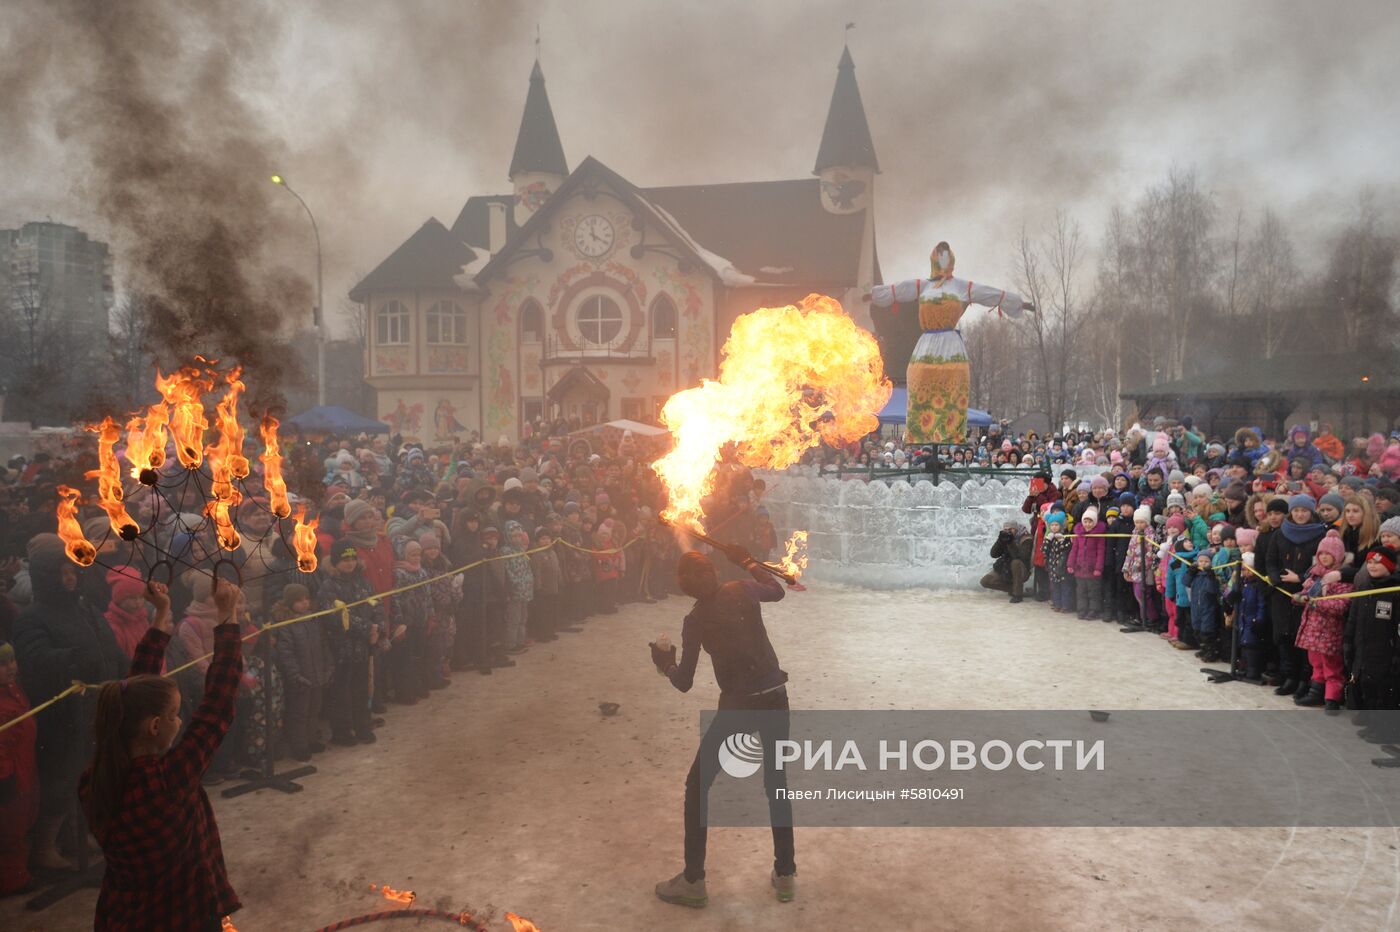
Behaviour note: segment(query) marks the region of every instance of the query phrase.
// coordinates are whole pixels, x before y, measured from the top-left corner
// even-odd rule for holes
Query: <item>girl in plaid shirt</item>
[[[231,585],[220,585],[214,594],[219,623],[214,630],[214,655],[206,676],[203,699],[180,741],[180,692],[172,680],[159,676],[171,630],[169,596],[164,585],[149,583],[146,595],[157,611],[151,627],[136,648],[129,677],[102,685],[96,716],[96,749],[91,767],[82,775],[79,795],[91,828],[102,849],[106,864],[94,925],[95,930],[141,930],[145,932],[202,932],[221,928],[221,919],[242,905],[228,882],[215,817],[200,780],[232,723],[243,663],[239,628],[234,615],[240,592]]]

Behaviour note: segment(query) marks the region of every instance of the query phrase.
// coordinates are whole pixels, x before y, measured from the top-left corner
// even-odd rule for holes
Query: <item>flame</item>
[[[785,553],[782,559],[777,564],[783,571],[796,576],[801,576],[808,564],[807,542],[809,533],[805,530],[795,530],[785,544]]]
[[[300,504],[297,511],[293,542],[298,561],[299,572],[308,573],[316,572],[317,564],[317,538],[315,532],[319,523],[319,518],[313,518],[309,524],[304,522],[307,509],[306,504]]]
[[[198,468],[202,462],[204,434],[209,425],[203,408],[202,395],[213,389],[213,382],[205,369],[194,366],[185,366],[168,376],[163,376],[157,369],[156,384],[171,412],[169,426],[176,443],[176,451],[181,464],[190,469]],[[200,363],[206,362],[201,358],[195,357]]]
[[[131,466],[130,477],[139,479],[143,469],[158,470],[165,464],[165,450],[169,437],[167,426],[169,419],[169,406],[163,401],[148,407],[145,417],[134,416],[127,423],[127,444],[126,457]]]
[[[224,916],[221,921],[221,928],[222,932],[238,932],[230,917],[228,916]]]
[[[282,456],[280,452],[280,441],[278,435],[279,421],[269,413],[261,420],[260,433],[265,451],[259,456],[263,467],[263,475],[264,485],[270,500],[270,511],[279,518],[287,518],[291,513],[291,508],[288,500],[286,483],[282,475]]]
[[[140,529],[125,508],[121,469],[114,447],[121,438],[121,429],[109,415],[99,425],[88,425],[86,429],[98,434],[98,447],[99,469],[86,472],[85,478],[98,478],[99,499],[101,506],[107,514],[113,531],[126,540],[134,539]]]
[[[212,498],[205,505],[204,514],[213,520],[217,537],[220,545],[225,551],[237,551],[241,544],[241,538],[233,522],[230,512],[242,502],[242,494],[236,489],[230,489],[229,499]]]
[[[883,365],[875,338],[852,321],[835,299],[813,293],[796,306],[760,308],[737,319],[724,346],[718,381],[703,380],[701,386],[675,393],[663,407],[662,421],[676,439],[674,449],[652,465],[667,488],[669,502],[661,517],[701,531],[702,499],[713,490],[716,465],[723,455],[751,468],[783,469],[797,462],[802,453],[823,441],[844,445],[878,428],[877,413],[891,396],[892,386],[883,376]],[[802,565],[791,540],[789,558],[795,567]]]
[[[513,925],[513,932],[542,932],[532,921],[511,912],[507,912],[504,917]]]
[[[217,405],[216,409],[219,431],[219,442],[205,447],[205,457],[209,464],[213,481],[211,493],[216,499],[226,500],[232,497],[234,480],[246,478],[249,472],[249,462],[242,452],[245,431],[238,421],[237,409],[238,399],[245,389],[244,383],[240,380],[241,368],[236,367],[224,376],[228,387],[224,396]]]
[[[413,891],[405,890],[397,890],[387,885],[378,885],[371,883],[370,886],[371,890],[376,890],[380,892],[384,898],[405,905],[411,905],[416,899],[416,895]]]
[[[66,553],[71,560],[81,566],[90,566],[96,558],[96,547],[86,539],[77,518],[77,500],[81,493],[77,490],[65,485],[60,485],[57,490],[60,498],[56,510],[57,514],[58,532],[65,545]]]

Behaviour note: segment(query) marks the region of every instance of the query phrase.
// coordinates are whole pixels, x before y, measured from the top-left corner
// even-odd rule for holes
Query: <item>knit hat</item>
[[[1236,482],[1227,486],[1223,491],[1222,495],[1225,500],[1236,503],[1245,501],[1248,496],[1247,492],[1243,484]]]
[[[1116,505],[1110,505],[1105,512],[1105,519],[1106,521],[1115,519],[1121,516],[1121,510]]]
[[[1097,507],[1093,506],[1088,506],[1081,515],[1081,525],[1089,525],[1097,523],[1099,516]]]
[[[508,492],[515,489],[523,489],[523,484],[520,478],[515,477],[511,477],[506,479],[503,486],[503,491]]]
[[[283,587],[280,601],[282,605],[288,607],[303,599],[309,599],[309,592],[306,586],[300,583],[289,583]]]
[[[1161,458],[1166,457],[1169,452],[1169,442],[1165,434],[1159,433],[1154,439],[1152,446],[1152,452],[1154,456]]]
[[[1252,546],[1256,543],[1258,535],[1258,531],[1250,528],[1240,528],[1235,531],[1235,539],[1237,544],[1241,547],[1248,546]]]
[[[1317,506],[1317,500],[1310,495],[1306,494],[1297,494],[1288,499],[1288,507],[1290,511],[1295,508],[1305,508],[1315,513]]]
[[[1339,514],[1345,509],[1345,501],[1340,494],[1334,492],[1330,492],[1322,496],[1318,501],[1319,506],[1326,504],[1332,506]]]
[[[1193,498],[1210,498],[1213,492],[1208,483],[1201,481],[1192,489],[1192,494]]]
[[[1178,506],[1184,508],[1185,506],[1185,500],[1184,496],[1177,492],[1173,492],[1168,494],[1166,501],[1166,507]]]
[[[1051,511],[1045,517],[1045,522],[1047,526],[1052,525],[1061,526],[1065,523],[1066,517],[1065,513],[1061,511]]]
[[[607,492],[603,491],[598,491],[595,496],[594,501],[596,505],[610,504],[610,498]]]
[[[1275,497],[1270,499],[1266,507],[1266,513],[1278,513],[1287,514],[1289,511],[1289,501],[1281,497]]]
[[[144,596],[146,583],[137,575],[135,571],[128,568],[111,570],[107,574],[106,579],[111,590],[111,602],[119,602],[130,598]]]
[[[1180,469],[1174,469],[1169,472],[1167,478],[1168,482],[1175,482],[1179,481],[1184,482],[1188,479]]]
[[[1333,557],[1332,568],[1338,568],[1345,557],[1345,548],[1340,536],[1336,530],[1331,530],[1318,543],[1316,552],[1319,556],[1325,553]]]
[[[519,477],[522,484],[532,482],[537,482],[539,479],[537,472],[533,468],[527,467],[522,469]]]
[[[1351,475],[1342,478],[1339,484],[1353,489],[1358,491],[1365,487],[1365,482],[1358,476]]]
[[[1132,492],[1124,492],[1119,495],[1117,500],[1120,507],[1136,508],[1137,504],[1137,498]]]
[[[484,538],[488,536],[496,537],[500,537],[500,530],[494,525],[486,524],[481,530],[481,536]]]
[[[1217,525],[1221,530],[1221,537],[1222,541],[1236,541],[1238,532],[1234,526],[1227,523],[1222,523]]]
[[[348,539],[341,539],[334,541],[330,549],[330,561],[331,565],[337,564],[343,560],[351,557],[358,558],[358,549],[354,542]]]
[[[1400,516],[1396,516],[1388,519],[1380,524],[1379,532],[1384,534],[1387,533],[1400,537]]]
[[[368,502],[362,499],[353,499],[344,505],[345,526],[350,529],[363,517],[373,512],[373,506]]]
[[[1382,546],[1372,548],[1369,553],[1368,558],[1368,562],[1379,562],[1384,565],[1388,573],[1393,573],[1397,565],[1397,553],[1394,549]]]
[[[1133,514],[1134,521],[1144,523],[1150,525],[1152,522],[1152,512],[1150,506],[1143,505],[1136,508]]]
[[[576,501],[567,501],[563,507],[562,513],[566,516],[579,513],[580,507]]]
[[[1100,474],[1095,476],[1090,483],[1091,490],[1100,489],[1107,490],[1109,486],[1108,480],[1104,475]]]
[[[1185,521],[1183,517],[1179,515],[1175,515],[1167,519],[1165,527],[1169,531],[1173,531],[1177,533],[1182,533],[1185,529]]]

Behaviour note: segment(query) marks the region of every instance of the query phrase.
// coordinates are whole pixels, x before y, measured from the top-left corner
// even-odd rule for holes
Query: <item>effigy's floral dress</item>
[[[966,439],[970,376],[965,345],[956,327],[969,304],[983,305],[1008,317],[1019,318],[1027,303],[1015,293],[952,276],[953,257],[949,252],[941,269],[935,252],[933,267],[934,278],[905,280],[888,285],[876,285],[871,288],[871,303],[881,308],[918,299],[920,325],[923,330],[906,370],[908,404],[905,436],[912,443],[959,444]]]

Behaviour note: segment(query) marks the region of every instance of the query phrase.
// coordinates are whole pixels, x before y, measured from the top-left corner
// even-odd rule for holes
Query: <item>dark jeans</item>
[[[371,732],[368,686],[369,672],[369,660],[366,655],[337,663],[326,698],[329,705],[327,712],[335,735],[339,737],[362,736]]]
[[[723,714],[726,710],[761,710],[786,712],[789,708],[786,688],[767,693],[730,699],[721,695],[720,710],[702,739],[686,780],[684,813],[685,831],[685,877],[691,881],[703,878],[707,843],[708,793],[720,769],[719,751],[724,742],[736,730]],[[782,876],[795,873],[791,801],[778,798],[777,790],[787,788],[786,774],[776,768],[774,754],[775,742],[789,739],[788,715],[760,717],[760,736],[763,748],[764,787],[768,802],[774,847],[774,870]]]
[[[1051,585],[1049,579],[1048,571],[1043,567],[1035,567],[1034,572],[1034,580],[1035,598],[1039,601],[1043,602],[1048,601],[1051,597]]]
[[[1275,592],[1270,595],[1270,613],[1273,637],[1278,653],[1279,671],[1287,680],[1310,680],[1312,673],[1306,650],[1296,647],[1295,641],[1305,608],[1281,593]]]

